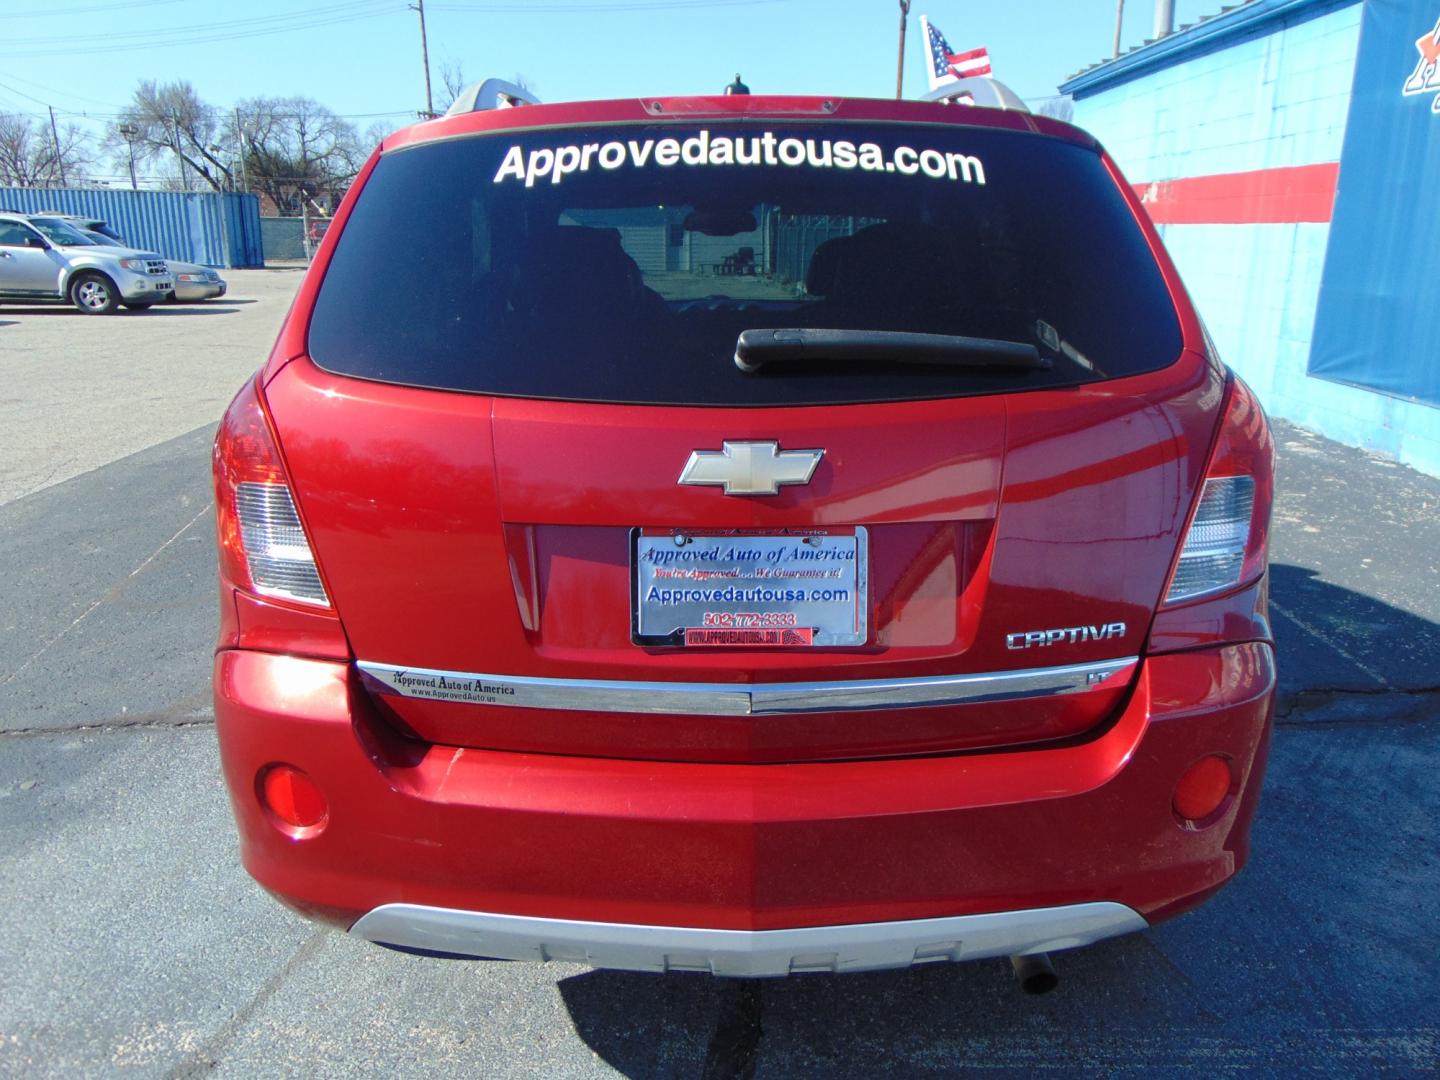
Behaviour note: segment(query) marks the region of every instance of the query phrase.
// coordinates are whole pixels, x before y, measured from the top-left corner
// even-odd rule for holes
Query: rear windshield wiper
[[[1001,340],[937,334],[867,330],[792,328],[784,329],[746,329],[739,334],[733,361],[742,372],[753,375],[768,363],[820,360],[867,361],[971,367],[996,367],[1015,370],[1042,370],[1052,366],[1031,344]]]

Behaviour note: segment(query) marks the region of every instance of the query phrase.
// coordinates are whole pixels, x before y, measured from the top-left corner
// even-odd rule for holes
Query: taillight
[[[1218,438],[1207,469],[1198,505],[1190,522],[1164,598],[1167,606],[1248,585],[1260,577],[1266,568],[1269,519],[1273,493],[1273,442],[1267,420],[1252,392],[1241,380],[1232,377]]]
[[[242,481],[236,485],[235,500],[243,550],[246,556],[253,588],[261,594],[328,607],[328,600],[288,487],[282,484]]]
[[[301,523],[279,451],[253,380],[245,385],[225,413],[216,438],[213,456],[221,575],[233,585],[258,595],[327,610],[331,607],[312,550]]]

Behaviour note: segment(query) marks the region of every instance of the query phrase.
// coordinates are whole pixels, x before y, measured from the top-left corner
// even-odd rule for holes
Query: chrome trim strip
[[[458,955],[514,960],[577,962],[597,967],[651,972],[702,971],[730,977],[764,977],[811,971],[842,973],[903,968],[921,964],[1065,950],[1149,927],[1145,919],[1127,905],[1107,901],[930,919],[752,931],[610,923],[518,916],[407,904],[388,904],[373,909],[352,926],[349,933],[377,943]]]
[[[563,679],[457,672],[359,661],[356,666],[377,691],[401,696],[463,703],[577,711],[729,716],[753,716],[939,706],[1053,696],[1086,691],[1121,678],[1128,680],[1139,660],[1136,656],[1082,664],[994,673],[877,680],[741,684]]]

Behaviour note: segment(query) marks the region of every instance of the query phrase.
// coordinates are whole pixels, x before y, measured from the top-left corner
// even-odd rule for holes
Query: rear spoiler
[[[971,105],[1029,113],[1030,109],[1016,93],[1004,83],[989,77],[981,76],[961,79],[946,84],[925,94],[921,100]]]
[[[539,100],[526,90],[517,85],[504,80],[492,78],[475,83],[464,89],[446,111],[446,117],[477,111],[540,104]]]

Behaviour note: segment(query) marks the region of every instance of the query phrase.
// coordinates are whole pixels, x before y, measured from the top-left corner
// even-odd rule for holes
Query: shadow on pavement
[[[222,303],[208,302],[196,302],[192,304],[157,305],[144,312],[131,313],[149,316],[161,316],[166,317],[183,316],[231,314],[237,313],[237,309],[232,304],[254,301],[226,301]]]
[[[1208,904],[1151,930],[1056,956],[1061,988],[1043,999],[1023,996],[1003,959],[855,975],[741,981],[686,974],[656,975],[594,970],[557,984],[578,1036],[609,1065],[629,1077],[789,1075],[951,1075],[973,1071],[1078,1075],[1122,1069],[1284,1072],[1336,1065],[1340,1071],[1422,1067],[1433,1062],[1440,1036],[1429,1007],[1440,916],[1440,859],[1433,842],[1433,822],[1440,819],[1440,786],[1431,782],[1440,744],[1435,698],[1416,691],[1440,681],[1440,625],[1320,579],[1307,568],[1276,564],[1272,580],[1281,680],[1296,715],[1277,726],[1249,867]],[[1301,691],[1324,694],[1312,723],[1298,716]]]
[[[31,316],[73,316],[79,318],[149,317],[168,316],[234,314],[238,312],[230,303],[248,303],[254,301],[227,301],[222,305],[207,304],[203,307],[196,305],[169,305],[157,304],[143,310],[121,309],[109,316],[88,315],[66,305],[37,305],[28,307],[6,306],[7,313]]]
[[[1380,694],[1393,690],[1412,692],[1440,688],[1440,624],[1363,594],[1322,580],[1313,569],[1285,564],[1271,564],[1271,615],[1277,646],[1282,711],[1298,693],[1342,692]]]

